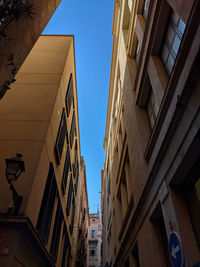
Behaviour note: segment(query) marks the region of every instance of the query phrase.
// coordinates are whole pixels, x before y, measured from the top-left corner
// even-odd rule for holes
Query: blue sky
[[[100,210],[101,173],[105,156],[103,148],[103,141],[105,133],[106,118],[110,71],[112,47],[112,25],[114,0],[62,0],[60,4],[43,33],[44,34],[73,34],[75,38],[75,48],[76,68],[77,82],[78,98],[79,118],[81,153],[85,160],[87,184],[89,204],[89,213],[97,212],[97,204]]]

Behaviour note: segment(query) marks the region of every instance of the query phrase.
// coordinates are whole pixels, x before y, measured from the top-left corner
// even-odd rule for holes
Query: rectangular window
[[[73,182],[72,175],[71,175],[69,188],[68,192],[67,205],[67,216],[71,215],[70,214],[71,201],[72,197],[73,189]]]
[[[174,11],[172,11],[169,20],[168,26],[164,40],[162,45],[160,55],[161,53],[161,59],[163,63],[168,74],[170,75],[172,71],[175,61],[179,48],[185,29],[185,24],[180,18]]]
[[[139,62],[139,60],[141,52],[141,45],[138,41],[137,44],[135,56],[136,66],[138,66]]]
[[[65,113],[65,109],[63,107],[63,110],[60,123],[58,132],[55,147],[55,152],[57,164],[60,164],[62,154],[65,138],[66,135],[67,141],[68,144],[68,135],[66,119]]]
[[[70,152],[69,148],[68,146],[67,150],[65,162],[63,173],[62,180],[62,190],[64,194],[66,190],[67,181],[69,173],[71,170]]]
[[[56,262],[57,258],[59,245],[60,237],[62,222],[64,217],[63,216],[62,207],[60,201],[60,199],[58,202],[56,214],[54,225],[53,234],[51,244],[50,253],[52,256],[55,262]]]
[[[73,207],[72,216],[70,228],[71,234],[73,233],[74,222],[75,214],[75,208],[76,208],[75,204],[75,200],[73,198]]]
[[[91,257],[94,257],[96,254],[96,247],[92,246],[90,246],[90,248],[89,253]]]
[[[64,228],[64,244],[63,248],[62,257],[61,267],[65,267],[66,266],[66,262],[69,256],[70,244],[69,237],[68,235],[66,225]],[[68,267],[68,264],[67,265]]]
[[[44,240],[45,243],[47,244],[49,236],[49,234],[51,223],[53,211],[55,199],[56,198],[57,188],[54,170],[53,165],[51,162],[50,165],[47,179],[46,183],[43,197],[38,219],[36,228],[39,232]]]
[[[72,74],[70,75],[70,79],[69,81],[67,90],[65,99],[67,114],[67,116],[69,116],[71,108],[71,104],[72,105],[74,100],[72,99],[74,98],[73,93],[73,81]]]
[[[159,108],[154,96],[153,91],[151,88],[149,94],[146,105],[146,112],[149,124],[150,130],[152,130],[154,126],[158,112]]]
[[[150,0],[145,0],[144,5],[143,12],[143,16],[145,20],[147,19],[149,8]]]
[[[78,180],[79,172],[79,167],[78,154],[76,149],[75,161],[73,167],[73,173],[77,183]]]
[[[95,230],[92,230],[91,233],[91,237],[94,238],[95,236]]]
[[[74,135],[76,135],[76,127],[75,116],[75,112],[73,112],[72,122],[71,122],[70,137],[70,143],[72,149],[74,139]]]
[[[136,244],[132,251],[132,256],[133,262],[135,267],[140,267],[139,254],[138,248],[137,244]]]

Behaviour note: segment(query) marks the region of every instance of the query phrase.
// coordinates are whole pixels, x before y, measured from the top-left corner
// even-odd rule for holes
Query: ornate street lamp
[[[9,185],[10,185],[10,189],[12,192],[13,199],[15,210],[14,209],[14,214],[17,214],[19,210],[23,197],[18,195],[12,183],[16,181],[19,177],[21,174],[21,173],[25,171],[25,167],[24,162],[22,159],[22,155],[20,154],[16,154],[16,157],[11,158],[9,159],[5,159],[6,163],[6,170],[5,174]]]

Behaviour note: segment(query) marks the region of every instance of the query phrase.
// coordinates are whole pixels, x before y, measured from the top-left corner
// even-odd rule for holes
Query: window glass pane
[[[92,238],[96,237],[95,236],[95,230],[92,230],[91,235]]]
[[[177,14],[173,11],[170,18],[168,25],[166,37],[164,37],[163,43],[161,47],[160,55],[164,65],[168,74],[170,74],[173,68],[175,61],[181,42],[182,36],[184,32],[185,28],[185,25],[183,21],[179,18]]]
[[[68,146],[67,150],[65,162],[63,173],[62,180],[62,189],[63,193],[65,193],[67,182],[68,176],[71,169],[71,165],[70,154],[69,148]]]
[[[180,44],[181,41],[179,37],[176,35],[173,42],[172,47],[172,48],[176,55],[178,52],[178,51]]]
[[[69,116],[71,108],[71,106],[73,102],[73,80],[72,75],[71,73],[68,86],[65,99],[66,104],[67,116]]]
[[[146,105],[146,111],[149,124],[151,130],[152,130],[155,123],[156,118],[158,113],[159,108],[154,96],[152,89],[151,90],[148,97]]]
[[[152,130],[155,123],[155,120],[153,114],[150,116],[150,122],[151,128]]]
[[[61,206],[60,200],[59,199],[56,214],[56,216],[54,224],[53,234],[51,244],[50,252],[55,262],[57,260],[59,244],[60,239],[61,227],[63,219],[62,207]]]
[[[51,162],[50,165],[47,179],[44,192],[39,215],[37,225],[36,227],[40,233],[46,244],[48,242],[49,234],[51,223],[53,212],[54,204],[56,196],[57,188],[54,170],[53,165]]]
[[[149,9],[150,0],[146,0],[144,4],[143,15],[146,21],[148,13]]]
[[[72,174],[70,178],[70,183],[68,192],[67,205],[67,216],[71,215],[70,214],[71,202],[73,190],[73,185]]]
[[[139,42],[137,43],[136,54],[136,65],[138,66],[140,55],[141,50],[141,46]]]
[[[170,54],[168,58],[166,66],[166,69],[170,75],[171,72],[174,64],[175,59],[174,61],[174,59],[171,54]]]
[[[181,19],[179,19],[178,28],[179,30],[182,34],[183,35],[186,25],[185,24]]]
[[[172,28],[173,27],[169,27],[167,34],[167,39],[170,46],[172,45],[174,38],[175,34]]]
[[[63,111],[62,114],[58,131],[55,147],[55,153],[57,164],[60,164],[63,148],[65,140],[65,135],[67,139],[67,144],[68,142],[68,135],[66,119],[65,113],[65,109],[63,107]]]
[[[165,45],[164,44],[162,51],[161,52],[161,56],[164,63],[166,63],[168,58],[169,52],[168,47]]]

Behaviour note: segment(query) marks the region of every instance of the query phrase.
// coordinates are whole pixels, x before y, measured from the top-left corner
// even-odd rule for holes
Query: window
[[[124,267],[130,267],[129,263],[129,259],[127,259],[125,263]]]
[[[162,45],[161,50],[161,58],[167,72],[170,75],[172,71],[179,48],[183,35],[185,28],[185,24],[175,12],[173,11],[170,16],[168,25],[169,25],[167,29],[166,36]]]
[[[66,265],[66,259],[68,263],[68,260],[70,255],[69,250],[70,252],[70,243],[68,235],[66,226],[64,226],[64,243],[62,255],[62,260],[61,267],[65,267]],[[68,267],[68,264],[67,265]]]
[[[75,112],[73,112],[72,122],[71,122],[70,137],[70,143],[72,149],[74,139],[74,135],[76,135],[76,129],[75,116]]]
[[[143,12],[143,16],[145,20],[147,19],[149,8],[150,0],[145,0],[144,5]]]
[[[44,240],[45,243],[49,242],[48,241],[49,234],[51,223],[54,205],[55,200],[56,196],[57,188],[54,170],[53,165],[51,162],[50,165],[47,180],[42,201],[42,202],[36,227],[39,232]]]
[[[64,194],[66,190],[67,181],[69,173],[71,169],[70,153],[69,148],[68,146],[67,151],[65,162],[63,173],[62,180],[62,190]]]
[[[137,244],[136,244],[133,249],[132,252],[132,257],[134,264],[135,267],[140,267],[139,255],[138,246]]]
[[[73,97],[73,81],[72,74],[70,75],[70,79],[69,81],[67,90],[65,99],[67,114],[67,116],[69,116],[71,108],[71,106],[74,100],[73,99],[74,95]]]
[[[95,236],[95,230],[92,230],[91,233],[91,237],[94,238]]]
[[[139,62],[140,55],[141,51],[141,45],[138,41],[137,44],[135,56],[136,66],[138,66]]]
[[[54,225],[52,240],[51,242],[50,253],[52,256],[55,262],[56,262],[58,253],[59,243],[60,239],[61,227],[63,219],[63,215],[62,208],[60,201],[60,199],[58,202],[56,214]]]
[[[67,138],[67,144],[68,142],[68,137],[67,126],[66,121],[65,110],[63,107],[63,111],[62,114],[59,128],[56,141],[55,148],[55,152],[57,164],[60,164],[63,148],[64,143],[65,139],[65,135]]]
[[[75,160],[75,161],[73,165],[73,173],[76,180],[77,181],[78,180],[79,172],[79,167],[78,154],[76,149]]]
[[[146,105],[146,112],[149,124],[150,130],[152,130],[154,126],[158,112],[159,108],[154,96],[153,91],[151,88],[149,94]]]
[[[93,257],[96,255],[96,246],[90,246],[89,254],[92,258]]]
[[[70,182],[68,194],[67,203],[67,216],[71,215],[70,214],[71,201],[73,190],[73,186],[72,173],[71,175]]]
[[[75,213],[75,208],[76,208],[75,204],[75,200],[73,197],[73,208],[71,222],[70,229],[71,235],[73,232],[74,223]]]

